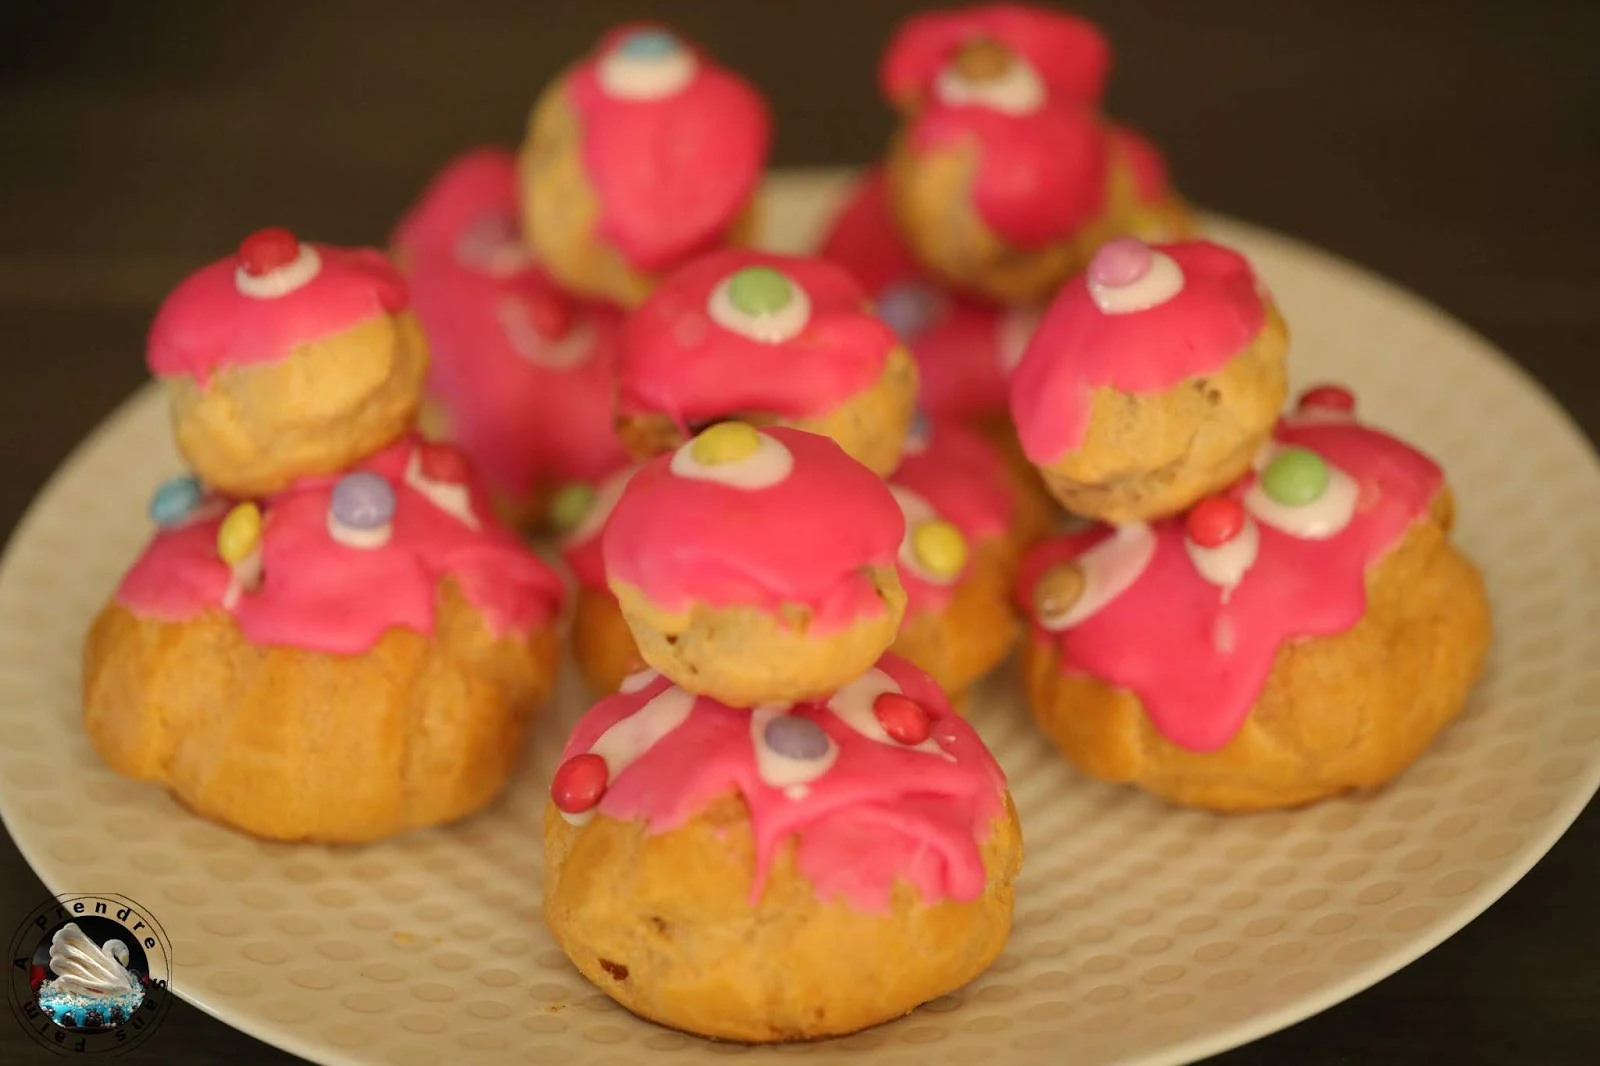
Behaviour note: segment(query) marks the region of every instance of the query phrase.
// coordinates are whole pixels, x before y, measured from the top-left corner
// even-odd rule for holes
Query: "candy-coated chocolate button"
[[[570,531],[579,525],[594,504],[596,493],[592,486],[580,481],[564,485],[553,497],[549,506],[547,518],[553,528],[562,532]]]
[[[1286,506],[1300,506],[1308,504],[1319,498],[1327,488],[1331,476],[1326,463],[1315,453],[1302,448],[1290,448],[1279,452],[1261,474],[1262,488],[1272,500]]]
[[[591,752],[576,755],[562,763],[553,776],[551,787],[552,800],[558,809],[568,814],[578,814],[590,810],[599,803],[609,785],[609,770],[604,758]]]
[[[912,746],[922,743],[930,736],[931,724],[928,714],[920,704],[905,695],[895,692],[886,692],[879,695],[873,702],[873,712],[879,723],[890,737],[901,744]]]
[[[630,34],[618,45],[618,50],[621,54],[633,59],[656,59],[670,56],[679,50],[678,40],[671,33],[657,29],[641,29]]]
[[[241,243],[237,252],[240,264],[247,275],[259,276],[292,263],[299,257],[300,243],[297,237],[287,229],[273,227],[260,230],[248,236]]]
[[[879,295],[876,305],[877,316],[903,340],[910,340],[921,334],[930,324],[937,310],[937,297],[924,286],[913,282],[892,285]]]
[[[789,305],[793,298],[793,285],[783,273],[766,266],[754,266],[740,270],[731,277],[728,283],[728,299],[737,310],[748,315],[757,316],[777,313]]]
[[[180,476],[164,482],[153,495],[149,510],[152,519],[158,526],[169,527],[182,523],[195,511],[203,498],[204,491],[199,481],[192,476]]]
[[[1349,390],[1337,385],[1319,385],[1311,388],[1302,393],[1297,405],[1299,410],[1317,409],[1345,413],[1353,413],[1356,403],[1354,395]]]
[[[256,551],[260,543],[262,519],[259,507],[254,502],[246,502],[237,505],[226,515],[218,530],[218,551],[223,560],[230,565],[236,565]]]
[[[968,547],[966,539],[959,529],[950,522],[940,519],[933,519],[919,524],[912,533],[912,549],[917,561],[928,570],[941,577],[951,577],[960,573],[967,563]]]
[[[1143,242],[1131,237],[1116,238],[1105,244],[1094,254],[1088,269],[1088,279],[1094,285],[1106,288],[1120,288],[1137,282],[1149,273],[1153,260],[1151,249]]]
[[[330,511],[336,523],[354,530],[376,530],[388,525],[393,519],[396,507],[396,495],[391,484],[383,476],[367,471],[358,471],[345,476],[335,485],[330,502]]]
[[[423,476],[433,481],[449,484],[463,484],[469,480],[470,466],[464,455],[454,448],[444,444],[430,443],[421,446],[420,459],[420,468]]]
[[[768,722],[763,731],[763,740],[769,749],[783,757],[796,760],[813,761],[825,757],[830,749],[830,741],[824,730],[811,719],[790,715],[781,715]]]
[[[1200,501],[1188,512],[1185,522],[1186,533],[1191,541],[1203,548],[1216,548],[1232,540],[1243,530],[1246,516],[1242,503],[1230,497],[1211,497]]]
[[[963,78],[972,81],[989,81],[1003,76],[1012,64],[1013,55],[1005,45],[988,38],[979,38],[967,42],[958,52],[955,65],[958,72]]]
[[[759,449],[761,442],[760,433],[746,423],[729,421],[717,423],[707,428],[698,435],[691,446],[691,454],[698,463],[710,466],[730,464],[748,458]]]
[[[1085,590],[1086,580],[1082,568],[1073,562],[1064,562],[1048,568],[1037,582],[1034,589],[1034,604],[1036,613],[1042,617],[1056,617],[1066,614],[1077,602]]]

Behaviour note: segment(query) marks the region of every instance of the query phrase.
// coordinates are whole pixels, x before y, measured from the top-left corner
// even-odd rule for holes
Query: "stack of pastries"
[[[1009,932],[1022,839],[1003,773],[965,719],[975,686],[1020,648],[1021,677],[1038,726],[1081,771],[1183,804],[1228,812],[1285,807],[1384,782],[1412,762],[1461,707],[1484,662],[1491,627],[1482,578],[1451,542],[1452,498],[1433,460],[1357,420],[1353,395],[1332,384],[1306,390],[1287,415],[1289,327],[1268,289],[1241,253],[1205,240],[1148,140],[1102,114],[1112,52],[1097,28],[1068,13],[1014,3],[916,15],[887,43],[879,84],[899,123],[884,158],[856,181],[810,256],[757,249],[772,117],[753,85],[659,24],[618,27],[549,85],[518,148],[476,147],[448,163],[405,214],[382,253],[307,243],[282,230],[261,231],[174,290],[151,328],[148,365],[167,387],[178,446],[194,473],[161,486],[150,509],[158,531],[91,628],[85,651],[85,721],[98,750],[120,773],[160,782],[199,814],[273,840],[362,841],[461,818],[488,803],[514,772],[530,716],[552,689],[564,620],[577,670],[598,700],[567,737],[544,819],[546,922],[582,974],[638,1015],[715,1038],[766,1043],[843,1034],[898,1016],[971,980],[997,957]],[[569,585],[525,547],[518,534],[545,538]]]

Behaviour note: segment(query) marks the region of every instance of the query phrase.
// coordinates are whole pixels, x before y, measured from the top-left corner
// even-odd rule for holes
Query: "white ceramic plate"
[[[722,1053],[894,1066],[1042,1061],[1047,1053],[1080,1065],[1186,1063],[1283,1027],[1356,993],[1430,949],[1502,895],[1557,839],[1600,782],[1600,468],[1584,439],[1555,404],[1482,340],[1418,300],[1348,264],[1262,231],[1218,219],[1212,231],[1253,258],[1291,321],[1296,380],[1340,379],[1355,387],[1364,413],[1439,456],[1458,491],[1461,542],[1486,568],[1499,630],[1489,672],[1466,713],[1413,769],[1376,795],[1266,816],[1218,817],[1173,810],[1132,791],[1079,778],[1034,733],[1011,683],[1000,680],[978,698],[974,717],[1010,775],[1029,846],[1011,944],[993,969],[970,986],[888,1026],[837,1041],[779,1049],[715,1048]],[[532,757],[510,795],[491,811],[460,826],[370,847],[333,849],[262,844],[195,819],[157,789],[120,780],[100,765],[79,727],[79,643],[86,626],[148,534],[143,510],[153,485],[179,469],[159,395],[146,389],[103,425],[62,468],[18,528],[0,574],[0,808],[20,848],[51,890],[126,894],[151,909],[171,937],[176,991],[229,1024],[320,1063],[413,1066],[518,1062],[602,1066],[695,1060],[713,1046],[633,1018],[579,978],[548,937],[539,919],[539,818],[554,757],[583,701],[572,684],[538,728]],[[774,180],[769,221],[773,246],[804,248],[835,201],[843,176],[808,174]]]

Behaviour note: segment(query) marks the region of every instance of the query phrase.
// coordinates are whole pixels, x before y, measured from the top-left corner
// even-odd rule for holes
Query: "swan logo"
[[[35,910],[18,930],[11,943],[10,1001],[14,1014],[40,1044],[67,1055],[122,1052],[144,1040],[158,1027],[170,1006],[170,943],[156,920],[140,904],[120,895],[78,895],[61,897]]]

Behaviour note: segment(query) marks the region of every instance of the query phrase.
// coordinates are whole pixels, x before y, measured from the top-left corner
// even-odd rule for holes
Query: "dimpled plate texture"
[[[490,812],[457,826],[361,849],[262,844],[192,817],[156,788],[120,780],[100,765],[79,727],[79,644],[86,626],[146,537],[145,503],[155,483],[179,469],[157,392],[138,394],[71,458],[40,498],[11,543],[0,580],[0,801],[17,844],[52,891],[123,892],[151,909],[171,937],[177,992],[236,1027],[322,1064],[522,1063],[603,1066],[701,1061],[714,1052],[753,1059],[907,1066],[1025,1063],[1066,1056],[1076,1065],[1187,1063],[1296,1021],[1382,979],[1462,926],[1513,884],[1574,819],[1600,781],[1600,467],[1581,435],[1549,399],[1482,341],[1420,301],[1348,265],[1280,238],[1218,219],[1213,234],[1250,254],[1292,322],[1295,380],[1341,379],[1357,390],[1364,414],[1439,456],[1458,491],[1461,542],[1486,568],[1499,630],[1488,674],[1465,713],[1414,768],[1377,794],[1267,816],[1219,817],[1171,809],[1132,790],[1083,780],[1034,734],[1013,683],[999,678],[975,701],[975,719],[1009,774],[1028,840],[1012,940],[995,967],[971,985],[887,1026],[836,1041],[771,1050],[714,1045],[635,1019],[580,979],[540,925],[540,815],[554,758],[583,701],[572,682],[537,728],[533,752],[510,795]],[[768,195],[770,244],[798,249],[813,239],[845,175],[780,175]]]

